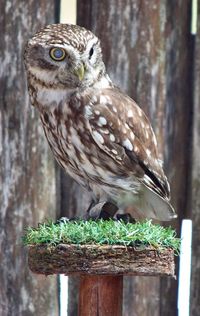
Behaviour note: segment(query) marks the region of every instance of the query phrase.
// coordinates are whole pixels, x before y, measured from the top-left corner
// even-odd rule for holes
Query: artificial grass
[[[77,221],[65,221],[58,224],[51,222],[39,224],[37,228],[30,227],[26,229],[26,233],[23,237],[23,241],[25,245],[47,244],[54,245],[61,243],[74,244],[98,244],[119,245],[139,247],[146,247],[151,246],[159,250],[163,248],[170,248],[174,249],[176,255],[179,253],[180,243],[180,239],[176,237],[176,232],[170,227],[165,228],[157,224],[152,224],[151,220],[147,220],[143,222],[130,223],[126,223],[122,221],[106,220],[102,220],[92,221],[94,220],[84,221],[81,220]]]

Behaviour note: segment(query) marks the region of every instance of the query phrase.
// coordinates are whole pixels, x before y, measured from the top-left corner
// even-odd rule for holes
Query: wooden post
[[[110,316],[112,315],[117,316],[121,316],[122,314],[123,280],[123,276],[107,276],[99,275],[101,276],[89,275],[85,275],[87,276],[82,275],[80,279],[79,300],[79,316],[92,316],[96,315],[101,316]]]

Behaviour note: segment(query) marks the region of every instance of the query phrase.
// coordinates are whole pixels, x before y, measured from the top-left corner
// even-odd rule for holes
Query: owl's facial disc
[[[93,43],[88,44],[88,47],[86,47],[85,51],[81,52],[77,50],[70,47],[65,47],[66,56],[67,57],[63,59],[63,63],[65,63],[65,66],[63,66],[58,59],[57,63],[60,67],[60,71],[58,71],[58,77],[61,82],[65,84],[71,88],[76,87],[84,87],[89,86],[95,82],[99,78],[99,74],[104,72],[105,68],[103,63],[101,54],[101,50],[97,41],[95,44]],[[54,60],[55,62],[55,57]]]

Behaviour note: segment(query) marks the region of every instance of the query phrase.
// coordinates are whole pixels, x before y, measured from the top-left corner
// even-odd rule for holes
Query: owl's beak
[[[83,64],[81,62],[81,65],[77,68],[74,70],[74,74],[78,77],[80,81],[82,81],[84,77],[85,72],[85,68]]]

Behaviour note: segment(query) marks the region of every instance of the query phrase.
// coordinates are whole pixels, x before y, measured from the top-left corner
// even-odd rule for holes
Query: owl
[[[91,193],[91,204],[88,210],[91,216],[101,217],[103,212],[112,217],[119,210],[129,210],[130,215],[135,217],[150,218],[166,221],[176,217],[175,211],[170,203],[170,188],[159,158],[156,139],[150,123],[147,117],[138,105],[128,96],[113,84],[107,73],[102,57],[100,41],[91,31],[77,25],[65,24],[53,24],[47,26],[35,34],[28,42],[25,48],[25,66],[27,74],[28,87],[31,103],[39,112],[44,132],[54,156],[63,169],[76,181]]]

